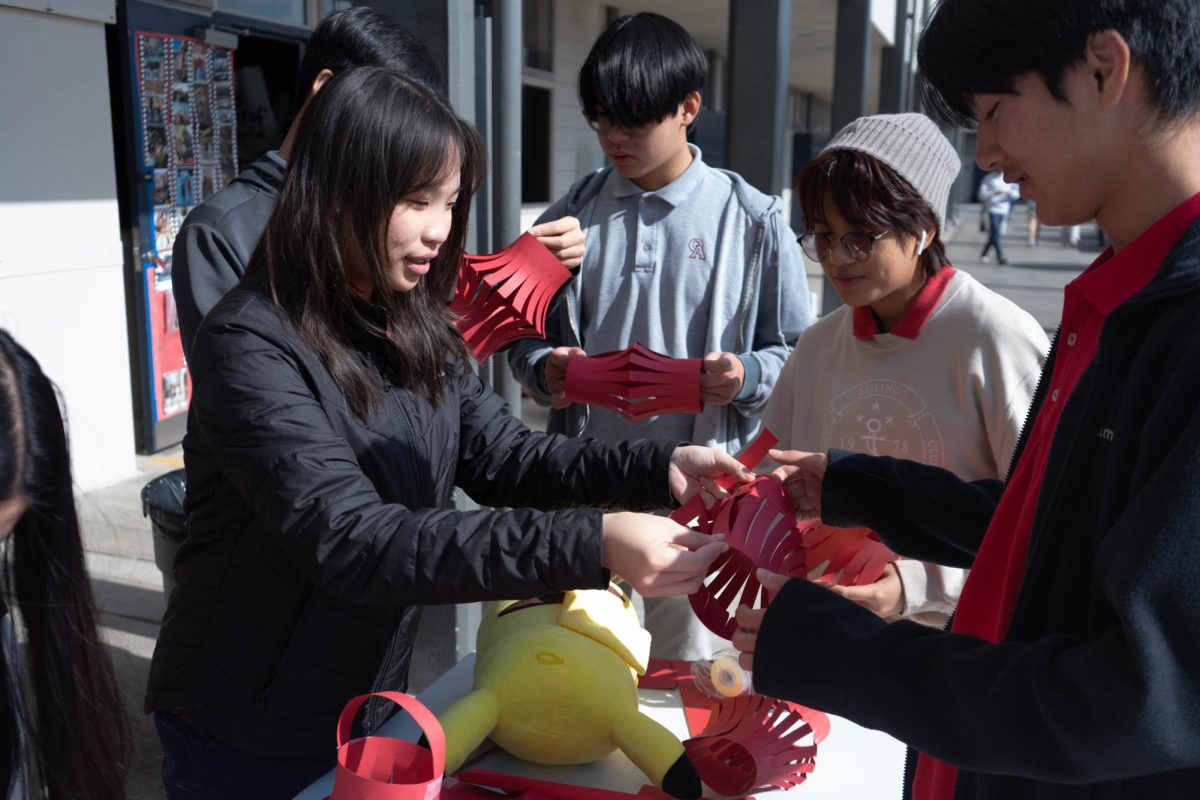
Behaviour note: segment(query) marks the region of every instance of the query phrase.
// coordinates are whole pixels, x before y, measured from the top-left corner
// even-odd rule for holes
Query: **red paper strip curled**
[[[632,421],[639,421],[662,414],[681,413],[700,413],[703,409],[700,393],[701,359],[674,359],[650,350],[638,343],[626,349],[589,356],[572,356],[567,363],[565,391],[567,401],[611,408]]]
[[[767,454],[778,442],[778,438],[769,429],[763,428],[757,437],[736,458],[748,470],[753,471]],[[698,492],[686,503],[669,515],[671,519],[685,526],[700,516],[704,510],[703,498]],[[729,474],[724,474],[714,479],[718,485],[727,490],[731,490],[739,483],[739,479]]]
[[[460,265],[458,281],[449,309],[459,317],[457,325],[474,357],[481,362],[512,341],[527,338],[544,338],[546,315],[553,297],[572,275],[536,237],[526,233],[502,251],[488,255],[465,255]]]
[[[792,703],[759,695],[742,695],[721,701],[715,705],[708,724],[701,735],[684,742],[685,751],[705,784],[723,796],[740,797],[754,791],[791,788],[800,784],[814,768],[819,743],[828,735],[830,724],[825,713]]]
[[[780,480],[772,476],[762,476],[752,482],[738,485],[731,496],[706,509],[701,506],[694,520],[687,520],[677,511],[671,518],[705,533],[725,535],[729,549],[714,561],[703,584],[689,599],[695,613],[709,630],[726,639],[731,639],[736,626],[734,615],[739,605],[760,609],[769,602],[768,594],[755,575],[756,568],[761,568],[791,577],[806,577],[806,554],[800,529],[796,523],[793,508]]]
[[[874,532],[865,528],[836,528],[814,520],[801,523],[804,545],[808,554],[809,578],[817,582],[845,586],[872,584],[880,578],[887,564],[897,560],[899,556],[882,543]]]

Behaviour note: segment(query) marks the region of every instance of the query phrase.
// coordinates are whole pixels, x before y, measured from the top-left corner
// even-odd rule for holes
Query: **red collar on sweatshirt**
[[[898,322],[888,333],[915,340],[940,301],[955,271],[953,267],[947,265],[927,279]],[[881,332],[874,314],[869,305],[853,309],[853,335],[860,339],[867,339],[877,335]]]
[[[1193,196],[1160,219],[1118,254],[1107,248],[1086,271],[1067,286],[1064,297],[1063,322],[1055,362],[1041,407],[1026,434],[1027,443],[994,514],[961,595],[952,630],[973,635],[995,642],[1005,638],[1026,567],[1034,516],[1049,453],[1062,408],[1095,356],[1104,320],[1108,314],[1139,292],[1154,277],[1171,248],[1200,214],[1200,195]],[[918,760],[913,800],[949,800],[954,796],[957,768],[923,754]]]

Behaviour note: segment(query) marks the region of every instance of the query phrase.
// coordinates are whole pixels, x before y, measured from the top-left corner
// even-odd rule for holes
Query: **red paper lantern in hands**
[[[524,338],[544,338],[546,315],[553,297],[572,275],[552,253],[527,232],[502,251],[488,255],[465,255],[461,264],[455,293],[450,305],[451,311],[460,316],[457,325],[474,357],[481,362],[509,343]]]
[[[639,421],[662,414],[679,413],[700,413],[703,409],[700,393],[701,359],[674,359],[650,350],[638,343],[624,350],[608,352],[592,356],[573,356],[568,359],[565,382],[565,393],[568,401],[612,408],[631,421]]]
[[[720,794],[729,797],[742,797],[752,792],[790,788],[803,782],[815,766],[818,744],[827,737],[830,726],[829,719],[824,713],[795,704],[761,695],[743,695],[717,702],[706,727],[700,735],[684,743],[685,751],[704,783]]]
[[[887,564],[895,561],[900,557],[882,543],[874,532],[865,528],[838,528],[826,525],[816,520],[802,522],[804,545],[808,553],[808,567],[814,571],[809,573],[811,580],[822,583],[846,586],[864,585],[876,582],[882,575]]]
[[[689,597],[693,610],[708,629],[726,639],[731,639],[736,628],[735,613],[740,604],[756,609],[765,606],[770,599],[754,573],[758,567],[791,577],[806,577],[806,552],[793,509],[780,481],[772,476],[763,476],[752,482],[738,485],[731,496],[706,509],[700,506],[693,527],[705,533],[724,534],[730,548],[714,561],[702,587]],[[684,525],[693,521],[683,517],[697,507],[691,504],[672,515],[672,519]]]

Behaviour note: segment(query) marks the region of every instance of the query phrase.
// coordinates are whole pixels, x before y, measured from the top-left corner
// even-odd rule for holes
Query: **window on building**
[[[332,12],[351,8],[352,4],[351,0],[319,0],[319,18],[323,18]]]
[[[521,203],[541,203],[550,201],[550,183],[551,153],[550,140],[551,118],[551,89],[524,84],[522,88],[523,116],[522,131],[522,180]]]
[[[293,0],[219,0],[219,8],[221,12],[236,14],[293,26],[302,27],[307,24],[306,13],[306,3]]]
[[[549,72],[553,72],[553,8],[551,0],[523,0],[523,9],[524,65],[529,68]]]

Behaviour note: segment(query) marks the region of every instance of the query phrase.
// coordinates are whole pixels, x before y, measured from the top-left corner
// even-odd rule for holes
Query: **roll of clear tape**
[[[734,697],[751,691],[751,674],[741,667],[736,656],[721,655],[713,660],[711,668],[711,681],[714,688],[724,697]]]

